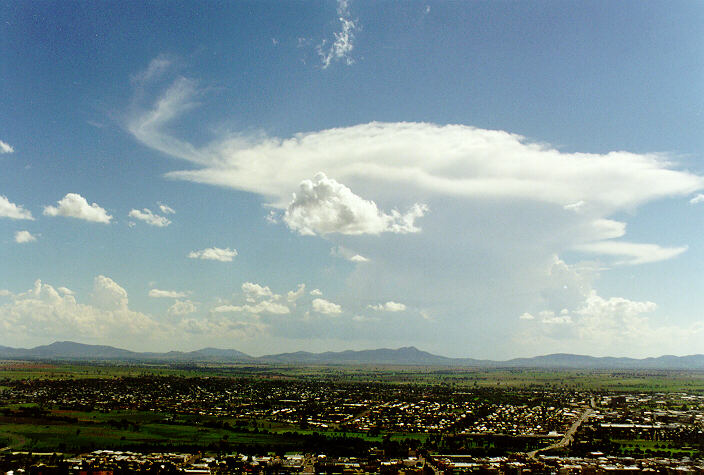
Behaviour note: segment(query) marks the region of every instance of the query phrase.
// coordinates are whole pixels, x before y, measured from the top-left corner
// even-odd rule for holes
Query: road
[[[538,452],[546,451],[558,448],[562,448],[568,446],[573,442],[575,433],[583,422],[595,411],[591,408],[587,408],[571,426],[560,441],[551,445],[528,453],[527,455],[531,458],[535,458]]]

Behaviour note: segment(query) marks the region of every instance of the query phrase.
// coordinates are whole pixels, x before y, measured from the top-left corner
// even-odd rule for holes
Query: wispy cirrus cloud
[[[354,64],[354,60],[351,55],[354,48],[355,32],[358,28],[357,22],[353,20],[350,14],[348,0],[338,0],[337,7],[338,20],[340,24],[340,31],[334,33],[334,41],[330,42],[325,40],[317,46],[317,51],[321,59],[323,69],[327,69],[333,62],[342,61],[348,65]]]

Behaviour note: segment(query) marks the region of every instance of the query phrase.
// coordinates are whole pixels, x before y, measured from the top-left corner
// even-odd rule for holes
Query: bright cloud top
[[[366,200],[356,195],[347,187],[328,177],[323,173],[317,173],[313,180],[304,180],[300,185],[299,192],[295,193],[284,215],[284,220],[291,229],[303,235],[308,235],[336,233],[352,235],[363,234],[379,234],[383,232],[401,233],[400,234],[417,232],[421,229],[415,226],[415,219],[423,216],[427,210],[426,205],[416,204],[404,215],[394,209],[389,213],[382,212],[373,201]]]
[[[146,208],[142,210],[133,209],[129,212],[128,216],[132,218],[140,220],[152,226],[163,227],[167,226],[172,223],[168,218],[155,214],[150,210]]]
[[[47,216],[59,216],[75,218],[91,222],[109,224],[112,218],[102,207],[95,203],[89,205],[86,199],[79,194],[75,193],[68,193],[62,199],[57,202],[57,206],[45,206],[43,214]]]
[[[16,243],[26,243],[33,242],[37,240],[37,236],[32,235],[29,231],[23,230],[16,232],[14,238]]]
[[[191,251],[187,257],[193,259],[213,260],[223,262],[232,262],[234,257],[238,255],[236,249],[211,247],[201,250]]]
[[[7,197],[0,195],[0,217],[4,217],[12,219],[23,219],[32,220],[34,219],[30,211],[26,210],[21,206],[13,203],[9,201]]]

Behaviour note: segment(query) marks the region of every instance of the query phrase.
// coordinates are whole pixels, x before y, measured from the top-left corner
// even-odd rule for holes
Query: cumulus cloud
[[[189,314],[194,313],[197,309],[197,305],[193,302],[189,300],[177,300],[174,304],[170,306],[167,312],[169,316],[180,316]]]
[[[406,311],[406,306],[405,304],[392,301],[387,302],[382,304],[372,305],[367,306],[375,311],[396,312]]]
[[[305,292],[305,284],[299,284],[297,288],[298,289],[294,291],[292,290],[287,292],[287,301],[291,303],[295,303]]]
[[[129,309],[127,305],[127,294],[117,283],[105,276],[98,276],[94,282],[93,295],[94,305],[79,303],[73,293],[64,287],[55,288],[51,285],[36,281],[32,289],[19,294],[11,294],[9,303],[0,306],[0,333],[23,340],[30,338],[51,339],[74,339],[83,338],[101,341],[112,342],[126,336],[137,338],[154,335],[159,332],[159,325],[147,315]]]
[[[343,246],[338,246],[331,248],[330,254],[333,256],[342,258],[348,260],[352,262],[359,263],[370,262],[370,259],[355,252]]]
[[[525,312],[519,316],[519,319],[522,320],[534,320],[535,318],[533,315],[527,312]]]
[[[274,297],[278,297],[271,290],[268,286],[262,286],[258,284],[250,282],[246,282],[242,284],[241,288],[246,300],[249,302],[254,302],[259,299],[263,298]]]
[[[128,215],[129,217],[143,221],[150,225],[160,227],[165,227],[172,223],[168,218],[155,214],[150,210],[146,208],[142,210],[132,209]]]
[[[342,307],[339,305],[321,298],[315,298],[311,303],[313,311],[323,314],[328,315],[337,315],[342,313]]]
[[[87,221],[108,224],[112,218],[106,211],[96,203],[88,204],[87,200],[77,193],[68,193],[62,199],[57,202],[57,206],[45,206],[43,214],[47,216],[62,216],[85,220]]]
[[[33,242],[37,240],[36,236],[31,234],[30,232],[25,230],[21,230],[16,232],[14,238],[16,243],[24,243]]]
[[[12,146],[1,140],[0,141],[0,154],[10,153],[14,153],[14,149]]]
[[[222,249],[222,248],[213,247],[201,250],[191,251],[187,257],[193,259],[213,260],[223,262],[232,262],[233,258],[239,255],[235,249],[226,248]]]
[[[290,228],[303,235],[308,235],[336,233],[352,235],[363,234],[378,234],[383,232],[402,233],[411,233],[421,231],[414,223],[416,218],[422,217],[427,210],[427,205],[415,204],[405,215],[393,209],[389,214],[381,211],[373,201],[363,199],[355,194],[347,187],[322,173],[317,173],[313,180],[304,180],[300,185],[299,192],[295,193],[284,215],[284,220]]]
[[[329,67],[332,62],[343,61],[348,65],[354,64],[354,60],[350,55],[354,48],[355,31],[357,28],[356,22],[351,19],[348,0],[338,0],[337,5],[337,12],[340,25],[340,32],[334,32],[334,40],[331,45],[326,39],[317,47],[317,50],[322,62],[322,68],[325,69]]]
[[[13,203],[9,201],[7,197],[0,195],[0,217],[4,217],[12,219],[23,219],[32,220],[34,219],[30,211],[26,210],[21,206]]]
[[[608,241],[602,241],[582,244],[575,246],[575,249],[584,252],[602,255],[622,257],[614,263],[620,265],[634,265],[650,263],[671,259],[678,256],[688,250],[687,246],[675,247],[662,247],[655,244],[637,243],[622,241]]]
[[[174,298],[176,299],[181,298],[185,298],[189,293],[185,292],[170,290],[150,289],[148,295],[153,298]]]
[[[322,296],[323,294],[323,292],[319,289],[316,288],[316,289],[311,290],[309,294],[312,296]]]

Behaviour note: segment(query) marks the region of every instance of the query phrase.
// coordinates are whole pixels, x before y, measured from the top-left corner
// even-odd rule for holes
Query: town
[[[704,395],[698,387],[690,391],[644,392],[584,389],[557,385],[483,386],[427,381],[382,382],[328,377],[322,372],[316,376],[238,374],[233,376],[140,374],[127,377],[107,373],[101,377],[69,377],[7,378],[0,380],[0,457],[0,469],[8,473],[72,473],[144,471],[198,473],[454,473],[490,470],[496,473],[584,473],[676,470],[694,472],[704,470]]]

